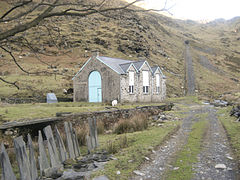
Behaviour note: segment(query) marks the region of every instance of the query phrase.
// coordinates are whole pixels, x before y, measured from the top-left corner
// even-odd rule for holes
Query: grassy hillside
[[[0,97],[26,97],[45,96],[45,93],[51,90],[55,92],[58,97],[64,97],[62,90],[73,86],[71,79],[83,64],[91,55],[91,51],[98,50],[101,55],[135,60],[143,56],[152,65],[158,64],[162,69],[167,78],[168,96],[180,96],[184,94],[184,62],[185,40],[189,41],[194,59],[194,63],[196,78],[196,86],[200,95],[212,97],[228,92],[230,93],[239,91],[240,63],[239,40],[240,42],[240,19],[236,18],[230,21],[218,21],[205,24],[201,24],[191,21],[185,21],[173,19],[155,13],[147,12],[128,12],[130,13],[118,14],[114,13],[108,14],[114,18],[110,18],[99,15],[92,15],[85,18],[76,18],[64,17],[49,19],[39,26],[29,30],[24,34],[28,41],[32,42],[38,49],[38,60],[33,53],[25,51],[24,47],[17,46],[14,53],[21,65],[26,69],[30,71],[41,71],[45,70],[58,74],[41,76],[27,75],[23,73],[15,66],[6,53],[0,51],[0,54],[5,55],[1,59],[0,71],[2,76],[8,80],[19,81],[20,90],[0,82]],[[201,62],[200,56],[207,57],[207,63]],[[215,67],[224,73],[219,73],[207,66]],[[2,3],[7,4],[3,1],[0,1],[0,7],[3,7]],[[49,28],[53,36],[49,38]]]

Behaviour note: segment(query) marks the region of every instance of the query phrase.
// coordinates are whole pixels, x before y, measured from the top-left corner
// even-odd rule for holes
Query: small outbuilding
[[[166,78],[163,74],[159,66],[150,67],[149,63],[145,60],[134,61],[115,58],[100,56],[96,54],[91,57],[86,62],[73,78],[74,100],[75,101],[102,102],[110,102],[113,100],[117,100],[120,102],[160,102],[165,99],[166,95]]]

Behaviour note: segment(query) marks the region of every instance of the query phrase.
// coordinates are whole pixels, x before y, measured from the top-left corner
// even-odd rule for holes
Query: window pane
[[[143,75],[143,86],[149,86],[149,72],[147,71],[142,71]]]
[[[160,85],[160,78],[159,74],[156,74],[156,86],[159,87]]]
[[[132,86],[134,85],[134,73],[135,72],[131,71],[129,73],[129,85]]]

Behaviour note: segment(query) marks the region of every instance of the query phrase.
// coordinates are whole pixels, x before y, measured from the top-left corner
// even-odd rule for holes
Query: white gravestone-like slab
[[[56,95],[53,93],[47,93],[47,103],[57,103],[58,101]]]

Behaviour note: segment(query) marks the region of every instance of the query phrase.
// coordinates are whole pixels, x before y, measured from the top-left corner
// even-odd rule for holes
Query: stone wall
[[[158,112],[166,111],[170,111],[173,106],[173,104],[165,104],[167,105],[155,106],[148,106],[140,107],[129,109],[120,109],[116,110],[100,111],[96,112],[76,113],[72,114],[64,113],[59,113],[57,117],[48,118],[31,120],[32,121],[8,123],[10,124],[0,126],[0,131],[4,132],[2,133],[8,132],[9,135],[13,135],[13,133],[15,133],[14,135],[25,135],[28,133],[33,134],[31,135],[36,136],[38,132],[38,130],[42,130],[44,126],[51,125],[59,125],[59,127],[63,127],[63,123],[66,121],[70,121],[75,126],[80,125],[84,123],[87,123],[87,119],[90,118],[96,117],[97,122],[98,121],[102,121],[105,125],[107,127],[112,127],[114,123],[118,122],[120,118],[128,118],[135,114],[142,113],[147,113],[150,115],[154,115],[160,113]],[[13,131],[11,132],[8,131]]]
[[[165,81],[161,75],[160,76],[160,89],[159,93],[156,93],[156,73],[153,77],[149,67],[145,64],[144,64],[140,72],[137,73],[133,67],[130,68],[129,71],[133,71],[135,72],[134,77],[134,91],[131,95],[129,92],[129,77],[128,73],[125,75],[121,75],[120,79],[121,89],[121,93],[120,98],[121,96],[121,102],[160,102],[165,99],[166,93],[166,88]],[[143,94],[143,81],[142,72],[143,70],[148,71],[149,71],[149,92],[145,94],[144,92]]]
[[[78,113],[66,115],[63,116],[63,121],[58,121],[57,125],[58,124],[61,123],[65,121],[71,121],[71,123],[75,126],[82,125],[80,124],[87,123],[87,118],[93,118],[95,117],[98,122],[100,122],[99,121],[104,123],[105,127],[110,128],[112,128],[114,124],[120,120],[121,119],[125,119],[137,114],[142,113],[144,113],[150,115],[156,115],[163,111],[168,111],[172,109],[173,105],[174,104],[166,104],[168,105],[152,106],[146,106],[129,109],[123,109],[113,110],[103,111],[84,113]]]
[[[119,75],[110,68],[98,60],[97,61],[96,56],[92,56],[91,59],[85,66],[79,74],[75,77],[73,81],[74,89],[74,101],[89,101],[88,92],[88,80],[89,74],[93,71],[97,71],[101,74],[102,82],[102,101],[105,102],[111,102],[112,100],[119,99],[120,91],[120,79]]]
[[[152,82],[153,84],[152,79],[152,74],[149,68],[146,63],[145,63],[139,73],[139,77],[138,81],[139,80],[138,84],[139,84],[138,102],[152,102]],[[148,93],[144,94],[146,93],[143,93],[143,75],[142,71],[149,71],[149,89]]]
[[[129,93],[129,72],[125,75],[121,75],[120,77],[121,91],[120,89],[121,95],[120,94],[121,99],[121,102],[137,102],[138,98],[139,88],[139,80],[138,82],[139,75],[133,67],[133,66],[128,70],[130,71],[134,71],[134,90],[132,94]]]
[[[158,94],[156,91],[156,73],[153,78],[153,93],[152,102],[159,102],[163,101],[166,97],[166,86],[165,81],[167,80],[163,79],[163,78],[160,73],[160,89]]]
[[[74,101],[89,101],[89,95],[88,80],[89,74],[93,71],[97,71],[100,73],[102,80],[102,102],[110,102],[116,99],[121,102],[161,102],[165,98],[166,90],[165,82],[162,76],[160,76],[161,81],[160,86],[160,91],[157,95],[156,90],[156,75],[152,76],[151,68],[145,62],[142,66],[140,72],[136,72],[135,68],[132,65],[128,71],[134,71],[134,92],[130,94],[129,91],[129,73],[120,75],[115,72],[110,68],[103,63],[98,60],[96,56],[92,56],[87,62],[83,67],[85,67],[77,75],[73,80],[74,88]],[[149,88],[148,93],[143,93],[143,71],[149,71]],[[160,73],[159,69],[157,73]]]

